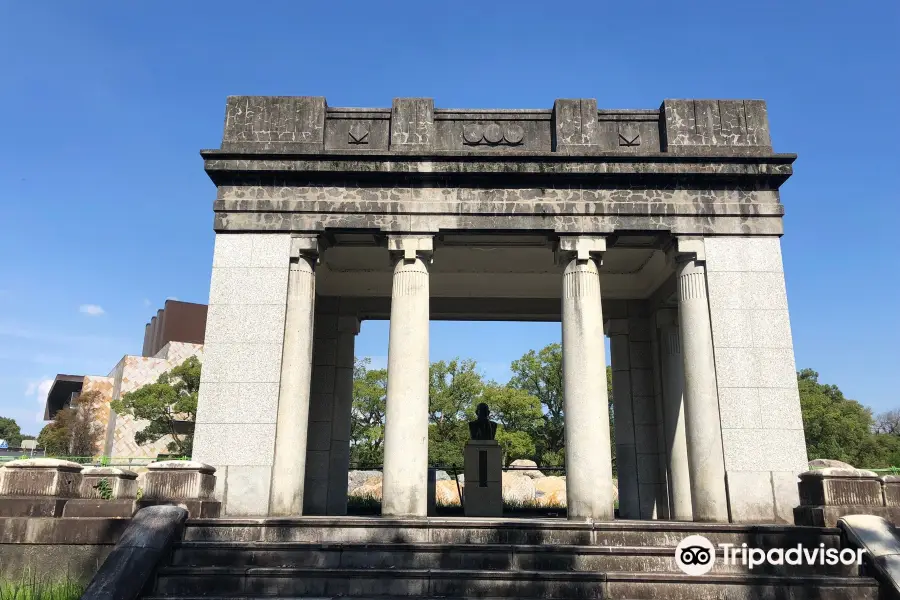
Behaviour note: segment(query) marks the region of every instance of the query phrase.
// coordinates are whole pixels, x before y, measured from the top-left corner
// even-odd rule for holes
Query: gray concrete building
[[[354,341],[362,319],[390,319],[383,513],[395,516],[426,516],[427,421],[429,320],[561,321],[564,364],[567,494],[570,519],[612,519],[613,498],[606,391],[604,334],[610,337],[621,518],[723,522],[791,522],[798,501],[797,476],[807,466],[779,239],[783,232],[779,187],[791,174],[795,156],[772,151],[765,103],[757,100],[667,100],[653,110],[601,110],[594,99],[559,99],[550,110],[437,110],[430,98],[397,98],[390,109],[333,108],[321,97],[229,97],[221,149],[202,151],[206,171],[217,187],[214,227],[216,236],[193,459],[215,465],[225,516],[345,514]]]

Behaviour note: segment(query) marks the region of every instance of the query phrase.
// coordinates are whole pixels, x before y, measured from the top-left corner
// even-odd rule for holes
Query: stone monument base
[[[502,453],[499,444],[496,440],[469,440],[465,446],[464,460],[465,485],[463,490],[465,515],[473,517],[499,517],[503,514],[502,493]]]

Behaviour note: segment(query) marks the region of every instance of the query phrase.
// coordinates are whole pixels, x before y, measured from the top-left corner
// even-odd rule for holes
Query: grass
[[[39,580],[32,574],[25,573],[18,581],[0,581],[0,600],[79,600],[85,590],[85,586],[76,581],[68,579],[61,581]]]

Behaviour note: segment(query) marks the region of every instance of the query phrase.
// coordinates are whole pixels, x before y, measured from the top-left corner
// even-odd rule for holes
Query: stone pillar
[[[396,260],[393,277],[388,359],[388,378],[385,421],[382,515],[404,517],[427,517],[428,397],[429,389],[429,276],[427,264],[432,251],[432,238],[423,236],[389,236],[389,249]]]
[[[573,520],[612,519],[614,515],[608,407],[605,376],[605,351],[598,262],[605,248],[605,238],[580,236],[561,238],[559,256],[566,265],[563,277],[562,304],[563,389],[564,395],[568,519]]]
[[[705,271],[703,255],[675,252],[679,326],[681,337],[684,379],[684,402],[693,517],[696,522],[728,522],[729,515],[725,481],[725,471],[716,379]],[[678,250],[687,244],[681,243]]]
[[[338,332],[334,387],[327,501],[327,515],[347,515],[348,476],[350,452],[349,440],[352,415],[353,383],[355,336],[359,333],[360,323],[356,316],[340,316],[338,320]]]
[[[631,387],[630,356],[628,333],[628,319],[609,319],[606,324],[606,333],[610,339],[613,399],[615,415],[616,450],[619,502],[619,517],[623,519],[640,519],[640,510],[638,488],[638,480]]]
[[[683,396],[683,363],[680,336],[677,324],[677,314],[675,310],[668,309],[657,312],[657,325],[660,335],[661,358],[663,381],[663,425],[666,448],[669,494],[672,513],[671,518],[675,520],[692,521],[693,517],[691,497],[690,476],[686,436]]]
[[[315,272],[316,240],[312,238],[293,238],[292,243],[290,269],[289,273],[279,396],[269,512],[271,516],[293,516],[302,514],[303,504],[312,362],[313,327],[315,296]]]

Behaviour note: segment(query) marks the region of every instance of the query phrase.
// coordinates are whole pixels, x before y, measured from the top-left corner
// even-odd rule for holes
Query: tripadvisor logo
[[[719,559],[726,565],[745,565],[750,570],[761,565],[773,565],[777,566],[788,565],[796,566],[801,565],[861,565],[864,549],[843,548],[826,548],[824,542],[815,547],[807,548],[800,544],[787,548],[772,548],[767,550],[750,547],[745,543],[739,546],[729,543],[719,543],[716,548],[705,536],[691,535],[681,540],[675,550],[675,561],[680,570],[686,574],[695,576],[707,574],[713,567],[717,559],[717,547],[719,551]]]
[[[703,575],[709,572],[713,567],[715,560],[715,549],[711,542],[705,537],[698,535],[692,535],[685,538],[677,545],[675,553],[675,560],[678,567],[685,573],[689,575]]]

